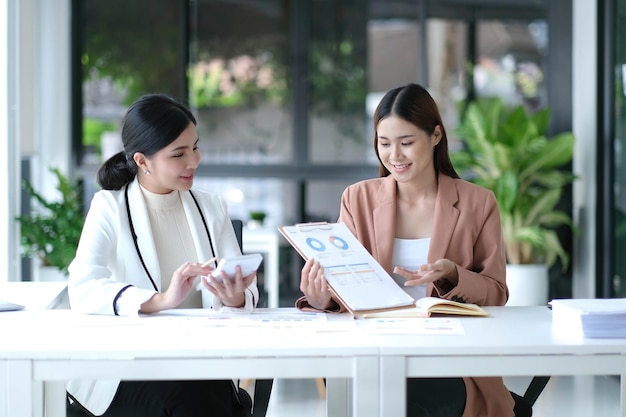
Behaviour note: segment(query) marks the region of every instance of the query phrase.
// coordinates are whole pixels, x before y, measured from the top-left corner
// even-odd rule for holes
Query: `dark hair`
[[[425,88],[417,84],[409,84],[393,89],[386,93],[377,107],[374,116],[374,149],[380,163],[379,168],[379,174],[382,178],[391,174],[383,165],[378,152],[378,133],[377,128],[380,121],[391,115],[395,115],[409,122],[430,135],[434,134],[435,128],[439,124],[442,133],[442,137],[439,143],[435,146],[433,158],[435,170],[453,178],[459,178],[449,157],[447,137],[437,105],[432,97]]]
[[[111,190],[119,190],[135,178],[137,171],[137,166],[133,158],[136,152],[142,153],[149,157],[173,142],[191,123],[196,124],[196,119],[188,108],[167,95],[159,94],[149,94],[141,97],[129,107],[122,121],[122,133],[123,151],[114,155],[102,164],[97,173],[98,184],[104,189]]]

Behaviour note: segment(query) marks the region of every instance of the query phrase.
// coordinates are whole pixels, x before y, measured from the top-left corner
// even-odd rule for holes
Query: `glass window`
[[[336,222],[339,216],[342,191],[353,182],[347,180],[345,181],[312,181],[308,183],[306,201],[307,202],[305,210],[307,216],[306,221],[321,221]]]
[[[472,58],[468,54],[468,23],[458,20],[433,18],[427,21],[427,69],[428,89],[438,105],[449,141],[450,152],[461,146],[459,141],[455,139],[454,129],[460,122],[461,112],[468,97],[467,67]]]
[[[477,26],[478,36],[478,55],[474,71],[474,83],[477,96],[501,97],[505,102],[511,105],[524,104],[528,109],[533,111],[546,106],[547,101],[545,86],[545,57],[548,51],[547,24],[545,20],[535,21],[480,21]]]
[[[315,0],[292,2],[273,0],[242,2],[227,0],[162,0],[110,1],[86,0],[82,2],[83,126],[84,164],[96,165],[120,149],[119,123],[127,105],[145,92],[164,92],[189,103],[197,117],[203,157],[199,174],[230,189],[233,181],[221,178],[224,167],[243,165],[236,188],[245,190],[244,199],[233,207],[244,221],[252,210],[272,211],[276,222],[317,215],[309,212],[308,200],[322,201],[325,190],[311,184],[318,172],[354,165],[354,175],[342,173],[336,179],[347,184],[364,175],[356,170],[371,166],[374,174],[377,163],[372,144],[372,114],[383,94],[390,89],[413,81],[426,85],[437,101],[450,136],[452,151],[456,145],[452,135],[470,88],[467,81],[468,63],[476,60],[474,83],[477,95],[497,94],[513,101],[540,102],[545,90],[541,70],[546,49],[545,22],[531,22],[491,20],[472,21],[419,15],[421,9],[412,1],[364,2],[353,0]],[[469,24],[477,25],[477,57],[470,56]],[[271,182],[283,178],[300,184],[287,194]],[[286,174],[263,166],[284,166]],[[269,201],[283,201],[275,211]],[[254,192],[267,196],[263,201],[254,197]],[[296,86],[305,85],[306,92],[296,91]],[[226,176],[233,177],[232,168]]]
[[[615,65],[614,70],[615,80],[614,98],[615,102],[614,161],[615,178],[614,191],[614,253],[612,257],[614,260],[615,274],[612,281],[612,287],[608,292],[615,297],[626,297],[626,259],[623,255],[626,251],[626,44],[624,40],[626,36],[626,0],[621,0],[616,2]]]
[[[359,179],[377,176],[377,162],[373,148],[372,114],[383,94],[392,88],[412,82],[425,84],[439,105],[450,139],[451,151],[456,146],[452,135],[465,101],[476,87],[476,95],[499,94],[511,101],[523,101],[532,106],[545,104],[544,58],[547,48],[545,21],[477,20],[476,13],[456,13],[474,6],[469,1],[458,7],[446,2],[417,2],[413,0],[264,0],[248,1],[226,0],[85,0],[72,2],[81,19],[80,43],[83,74],[83,171],[91,185],[97,164],[121,148],[119,124],[128,104],[146,92],[165,92],[189,104],[197,117],[203,161],[196,175],[196,186],[222,194],[228,201],[231,216],[247,222],[255,211],[268,213],[264,223],[267,228],[309,220],[337,220],[342,189]],[[475,63],[475,79],[468,80],[469,69]],[[424,15],[436,10],[446,10],[442,15]]]
[[[83,72],[83,130],[82,145],[83,163],[96,164],[121,149],[121,140],[119,136],[119,123],[127,105],[143,94],[158,91],[186,100],[184,71],[186,56],[180,45],[185,36],[180,24],[184,9],[181,2],[176,0],[112,0],[108,1],[84,0],[81,4],[82,51],[80,55]]]
[[[402,14],[381,16],[373,15],[367,23],[367,95],[365,99],[365,105],[367,120],[366,124],[365,141],[367,160],[377,165],[378,163],[373,147],[373,115],[376,108],[385,93],[390,89],[413,82],[417,82],[419,78],[419,67],[420,45],[419,38],[420,30],[415,9],[411,15]]]
[[[309,149],[311,163],[362,163],[366,158],[369,141],[366,137],[366,124],[365,101],[367,93],[367,9],[362,2],[326,0],[313,0],[310,15],[310,40],[308,45],[309,119],[310,134]]]
[[[285,225],[285,221],[297,222],[296,215],[292,209],[291,201],[295,198],[295,187],[294,182],[272,178],[259,178],[251,179],[231,177],[224,178],[206,177],[194,178],[194,187],[219,194],[226,200],[231,218],[242,220],[245,224],[253,217],[253,212],[262,212],[266,214],[262,223],[263,228],[275,230],[279,226]]]
[[[290,23],[286,3],[278,0],[267,0],[251,2],[239,2],[215,0],[198,0],[193,2],[190,14],[191,21],[190,58],[188,71],[190,104],[197,114],[200,139],[205,149],[203,164],[264,164],[290,161],[292,153],[292,102],[290,82],[291,68],[289,49],[289,33]]]

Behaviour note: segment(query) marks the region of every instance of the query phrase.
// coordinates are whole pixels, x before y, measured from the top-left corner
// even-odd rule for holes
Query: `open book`
[[[433,297],[424,297],[416,301],[414,307],[395,310],[376,312],[370,312],[358,315],[363,318],[378,318],[393,317],[400,318],[423,317],[429,317],[433,315],[453,315],[476,316],[488,316],[487,311],[475,304],[455,302],[450,300]]]
[[[402,289],[356,238],[344,223],[308,223],[279,227],[279,231],[304,259],[316,258],[324,268],[324,274],[335,297],[356,317],[364,317],[383,312],[389,315],[394,314],[399,317],[412,315],[416,317],[428,315],[428,308],[421,313],[419,312],[435,299],[440,306],[446,305],[447,311],[433,311],[431,313],[477,315],[488,315],[481,307],[430,297],[416,301]]]

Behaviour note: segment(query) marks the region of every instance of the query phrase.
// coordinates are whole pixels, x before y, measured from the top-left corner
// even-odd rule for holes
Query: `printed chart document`
[[[343,223],[327,223],[309,223],[280,227],[279,230],[283,235],[305,260],[316,258],[324,268],[326,278],[333,292],[353,315],[357,315],[367,312],[401,308],[414,307],[415,301],[395,283],[393,279],[371,255]]]
[[[421,334],[444,335],[464,335],[464,329],[461,322],[458,318],[439,317],[426,318],[374,318],[364,321],[368,334],[380,335],[399,334],[416,335]]]

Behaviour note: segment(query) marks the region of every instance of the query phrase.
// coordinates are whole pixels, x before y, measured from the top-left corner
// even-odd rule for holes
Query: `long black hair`
[[[396,115],[424,131],[430,136],[434,133],[436,126],[441,126],[442,138],[435,147],[433,157],[435,170],[453,178],[460,178],[453,166],[449,156],[447,136],[437,105],[432,97],[425,88],[417,84],[409,84],[393,89],[386,93],[377,107],[373,117],[374,131],[374,149],[380,163],[379,168],[379,174],[382,178],[391,174],[383,165],[378,152],[378,123],[391,115]]]
[[[111,157],[100,166],[97,175],[98,184],[104,189],[111,190],[119,190],[134,179],[137,173],[137,166],[134,160],[134,154],[138,152],[143,153],[148,158],[171,143],[192,123],[196,126],[196,119],[188,108],[174,99],[164,94],[149,94],[141,97],[129,107],[122,121],[122,134],[123,150]]]

